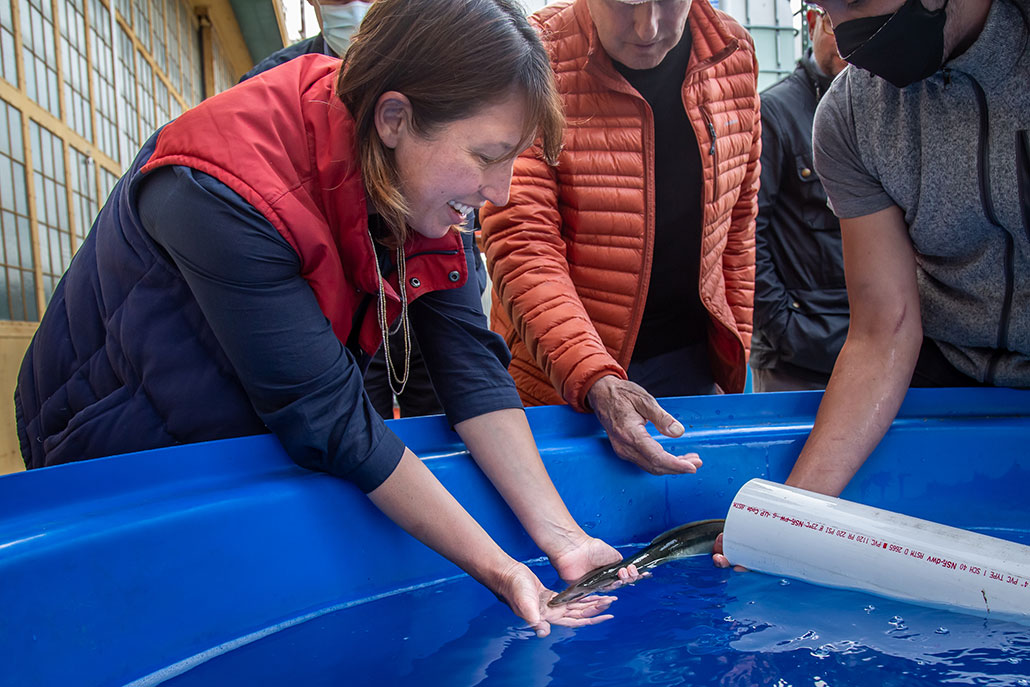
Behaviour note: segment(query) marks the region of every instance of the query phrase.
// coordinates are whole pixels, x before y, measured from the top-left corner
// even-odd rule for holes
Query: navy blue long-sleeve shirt
[[[244,387],[259,417],[278,437],[289,455],[301,465],[320,469],[355,482],[366,493],[378,487],[395,468],[403,452],[403,443],[382,421],[364,393],[362,375],[368,356],[339,342],[302,273],[299,256],[271,224],[247,202],[215,178],[187,167],[165,167],[151,172],[141,185],[137,204],[146,232],[166,251],[185,279]],[[452,425],[495,410],[523,407],[506,367],[510,355],[502,339],[488,329],[475,279],[458,288],[426,294],[412,303],[408,313],[438,396]],[[469,274],[474,274],[475,247],[470,234],[464,237]],[[377,247],[384,277],[394,270],[387,250]],[[182,226],[204,227],[202,231],[181,231]],[[371,295],[367,307],[377,307]]]

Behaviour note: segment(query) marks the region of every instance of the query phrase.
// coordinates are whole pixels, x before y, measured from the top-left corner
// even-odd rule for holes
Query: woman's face
[[[514,160],[529,144],[523,140],[525,108],[523,97],[514,95],[481,109],[473,116],[446,124],[426,137],[412,130],[410,103],[400,94],[388,93],[381,96],[375,124],[384,143],[393,150],[401,188],[410,210],[409,225],[415,232],[431,238],[443,237],[452,225],[461,224],[468,213],[489,201],[497,205],[507,205]],[[392,95],[394,102],[383,102]]]

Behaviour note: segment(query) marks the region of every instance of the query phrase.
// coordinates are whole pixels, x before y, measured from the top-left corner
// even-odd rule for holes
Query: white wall
[[[767,87],[793,70],[800,51],[800,43],[797,39],[797,30],[801,25],[795,25],[791,0],[713,0],[713,5],[728,13],[747,28],[750,32],[754,41],[759,64],[759,90]],[[799,9],[801,0],[794,0]]]
[[[521,0],[521,4],[525,7],[528,13],[531,13],[541,8],[547,4],[549,4],[547,0]]]

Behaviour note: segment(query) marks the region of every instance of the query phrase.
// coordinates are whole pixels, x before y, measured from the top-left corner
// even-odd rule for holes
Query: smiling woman
[[[585,533],[570,515],[546,473],[507,368],[509,355],[503,340],[488,330],[475,280],[468,280],[475,249],[470,235],[452,227],[474,206],[506,200],[513,158],[539,135],[545,158],[556,158],[563,122],[547,54],[523,14],[511,0],[376,0],[343,61],[308,54],[252,78],[178,117],[147,142],[105,206],[88,238],[57,290],[23,363],[16,395],[19,437],[30,468],[179,444],[272,431],[295,462],[351,481],[393,520],[491,589],[542,636],[553,623],[574,626],[599,622],[612,599],[605,597],[559,608],[546,606],[552,595],[527,567],[506,555],[375,413],[362,388],[362,367],[392,333],[402,332],[406,359],[412,325],[448,420],[535,541],[566,580],[620,558],[615,549]],[[398,367],[386,354],[391,383],[405,384],[408,359]]]
[[[526,44],[541,44],[527,22],[500,15],[492,2],[440,3],[433,0],[411,0],[405,11],[437,12],[441,19],[431,25],[398,21],[390,18],[391,3],[374,3],[346,55],[336,91],[356,120],[359,154],[369,196],[399,242],[403,240],[414,214],[408,195],[441,194],[447,197],[416,200],[431,203],[430,216],[442,212],[439,206],[450,200],[477,208],[486,200],[479,187],[492,182],[492,192],[506,198],[512,165],[507,165],[507,178],[497,174],[493,164],[483,166],[492,173],[463,180],[465,188],[414,191],[427,180],[401,179],[400,158],[411,153],[405,172],[423,177],[448,170],[425,168],[426,158],[415,164],[418,154],[436,156],[448,150],[446,145],[432,145],[419,152],[404,143],[426,144],[444,140],[469,156],[492,162],[511,160],[540,133],[544,157],[553,164],[560,150],[563,120],[547,53],[526,49]],[[442,132],[443,127],[477,115],[476,121],[460,124],[464,131]],[[383,60],[383,46],[389,46],[390,60]],[[450,224],[460,223],[462,217],[451,217]],[[448,155],[453,165],[455,152]]]
[[[380,98],[376,113],[376,126],[380,139],[392,151],[412,230],[435,239],[445,235],[453,224],[461,224],[472,209],[479,209],[486,200],[503,207],[507,202],[514,158],[531,143],[525,139],[526,104],[521,93],[513,93],[503,101],[482,107],[475,115],[440,127],[438,131],[428,136],[416,132],[411,125],[412,103],[400,93],[390,92]]]

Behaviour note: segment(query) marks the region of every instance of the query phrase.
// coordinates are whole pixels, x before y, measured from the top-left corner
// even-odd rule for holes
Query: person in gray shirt
[[[850,65],[835,81],[817,109],[814,134],[815,166],[841,224],[851,316],[850,328],[811,433],[786,483],[833,496],[840,493],[882,438],[896,414],[915,371],[945,386],[972,385],[1030,387],[1030,21],[1030,0],[816,0],[831,18],[840,54]],[[716,564],[729,564],[719,553]]]

